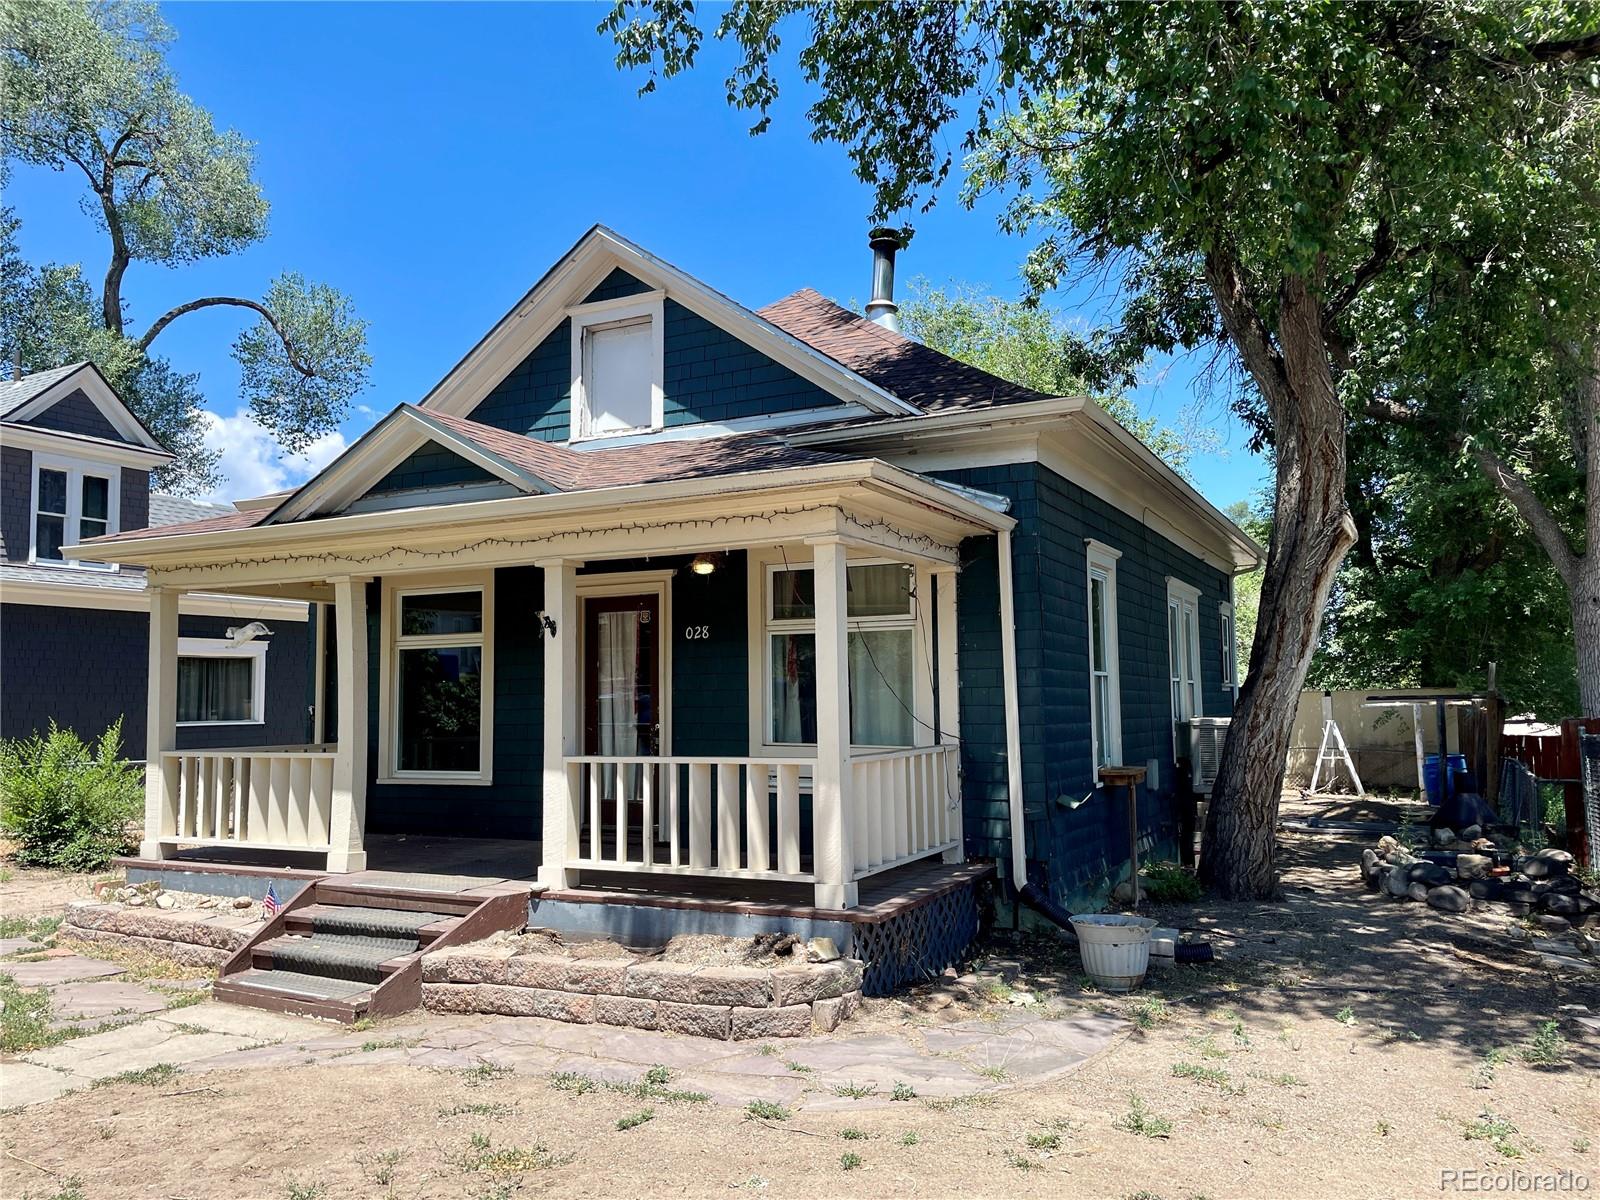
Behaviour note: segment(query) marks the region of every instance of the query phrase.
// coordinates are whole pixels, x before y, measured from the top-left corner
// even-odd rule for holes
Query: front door
[[[660,599],[655,593],[588,597],[584,599],[584,754],[622,757],[653,756],[660,752]]]

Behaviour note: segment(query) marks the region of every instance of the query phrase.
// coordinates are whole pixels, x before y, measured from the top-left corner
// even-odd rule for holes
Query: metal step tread
[[[239,973],[224,977],[218,984],[235,985],[314,1000],[346,1000],[370,993],[375,985],[369,983],[280,969],[266,969],[251,968]]]
[[[454,914],[336,905],[316,903],[294,911],[290,916],[298,925],[308,921],[319,935],[324,933],[385,938],[402,938],[416,941],[420,932],[425,926],[446,920],[457,919]]]
[[[414,942],[407,944],[390,939],[359,939],[314,935],[310,937],[286,936],[272,938],[255,947],[255,951],[270,955],[273,964],[311,974],[376,984],[382,980],[381,963],[418,952]]]

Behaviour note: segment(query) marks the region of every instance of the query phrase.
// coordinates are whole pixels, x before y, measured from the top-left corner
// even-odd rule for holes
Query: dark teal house
[[[1145,766],[1137,819],[1145,852],[1176,857],[1180,744],[1191,718],[1228,716],[1234,700],[1232,577],[1257,563],[1260,548],[1089,399],[1037,394],[931,351],[895,331],[891,238],[876,241],[878,289],[864,319],[805,289],[754,311],[598,226],[583,237],[434,388],[386,417],[310,483],[214,519],[99,538],[67,552],[146,568],[152,600],[148,758],[152,764],[142,857],[280,851],[332,873],[368,870],[396,836],[519,841],[546,897],[656,897],[713,899],[754,915],[779,902],[835,915],[866,907],[882,887],[994,867],[1005,903],[1021,873],[1065,907],[1100,902],[1127,862],[1127,810],[1097,785],[1101,765]],[[172,676],[180,596],[216,592],[312,603],[317,651],[313,736],[305,746],[184,750],[175,735]]]

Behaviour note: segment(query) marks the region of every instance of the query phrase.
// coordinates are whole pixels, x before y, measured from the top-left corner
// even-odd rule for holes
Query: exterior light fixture
[[[693,559],[690,565],[691,571],[697,575],[708,576],[714,573],[717,569],[719,564],[717,555],[711,554],[700,554]]]

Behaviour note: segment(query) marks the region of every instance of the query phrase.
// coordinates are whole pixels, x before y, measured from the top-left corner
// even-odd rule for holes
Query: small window
[[[259,724],[264,722],[266,641],[254,641],[238,645],[222,639],[183,638],[179,643],[177,686],[177,722],[182,725],[212,725]]]
[[[1121,757],[1120,671],[1117,626],[1116,567],[1121,552],[1091,539],[1087,542],[1088,616],[1091,749],[1095,768],[1119,763]]]
[[[53,460],[41,457],[35,463],[32,561],[105,569],[105,564],[76,561],[68,563],[61,554],[63,546],[115,532],[115,491],[109,469],[92,464]]]
[[[489,685],[487,589],[476,587],[396,593],[389,676],[392,681],[390,771],[400,777],[486,778],[488,774],[490,711],[487,701]]]
[[[660,429],[664,422],[663,363],[663,301],[659,292],[617,301],[604,301],[569,309],[572,326],[572,436],[576,439],[611,437]]]
[[[1203,704],[1200,665],[1198,620],[1199,590],[1178,580],[1168,579],[1168,644],[1172,715],[1175,730],[1178,723],[1203,714]]]
[[[1220,616],[1221,648],[1220,677],[1223,686],[1231,690],[1236,689],[1236,657],[1237,653],[1233,612],[1232,604],[1225,603],[1219,606]]]
[[[847,649],[849,674],[851,742],[857,746],[911,746],[915,739],[915,621],[911,570],[901,563],[850,564],[847,575]],[[769,572],[767,594],[768,714],[767,736],[773,745],[803,745],[816,743],[816,654],[814,573],[811,568],[774,568]]]

